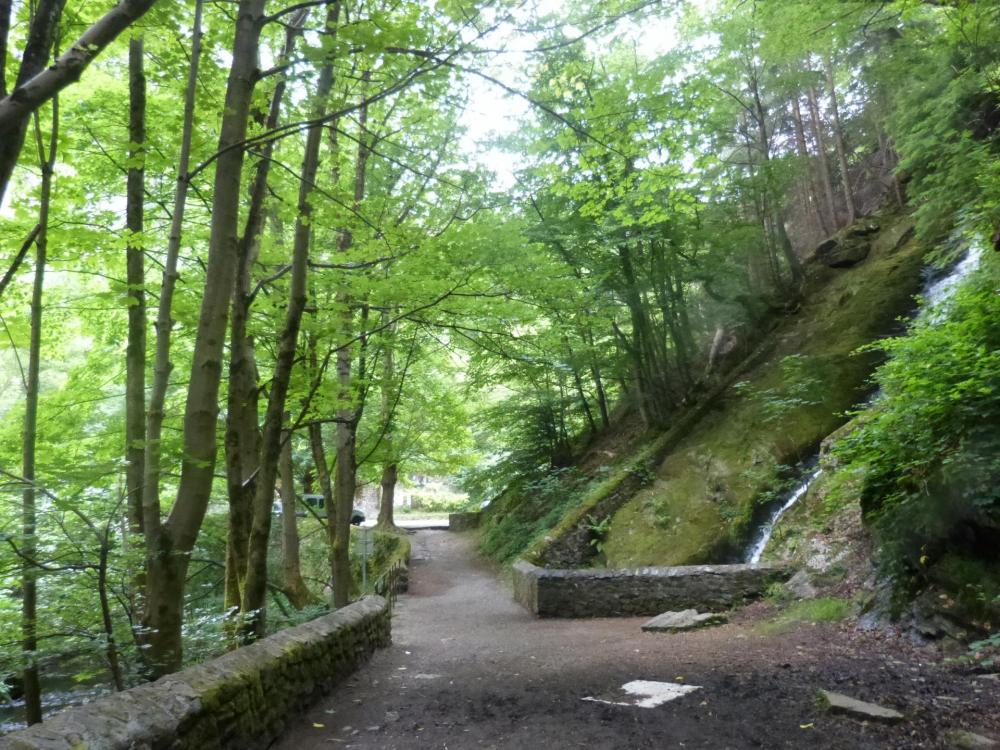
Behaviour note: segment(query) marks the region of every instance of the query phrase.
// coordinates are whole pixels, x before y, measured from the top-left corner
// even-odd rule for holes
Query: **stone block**
[[[668,612],[661,614],[642,625],[641,630],[648,632],[672,632],[696,629],[727,622],[726,616],[718,613],[700,613],[696,610],[690,609],[677,612]]]

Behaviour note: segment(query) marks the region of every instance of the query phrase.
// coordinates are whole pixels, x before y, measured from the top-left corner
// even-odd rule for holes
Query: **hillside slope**
[[[840,233],[839,244],[807,262],[808,279],[801,306],[781,319],[757,349],[696,405],[678,417],[672,429],[660,434],[641,434],[630,421],[591,447],[575,469],[555,478],[512,486],[485,511],[483,551],[506,561],[519,554],[541,565],[629,567],[735,560],[750,533],[755,513],[789,482],[796,464],[814,453],[822,439],[845,421],[845,411],[863,399],[877,354],[856,355],[856,349],[898,328],[897,318],[910,310],[920,283],[923,247],[912,238],[912,222],[906,216],[887,215],[870,218]],[[846,261],[840,254],[847,249],[856,253]],[[848,267],[827,267],[836,262],[851,263]]]

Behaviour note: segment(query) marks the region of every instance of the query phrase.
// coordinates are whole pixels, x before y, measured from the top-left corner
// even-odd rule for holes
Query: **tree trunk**
[[[311,422],[308,427],[309,441],[315,470],[324,500],[324,506],[327,510],[327,521],[326,525],[329,554],[329,566],[331,573],[330,581],[331,591],[335,580],[336,559],[334,555],[335,537],[335,531],[338,526],[336,516],[336,506],[332,484],[326,459],[325,448],[322,432],[322,425],[317,422]]]
[[[218,397],[229,305],[237,258],[241,174],[244,150],[238,146],[245,140],[253,91],[256,82],[259,40],[264,18],[264,0],[241,0],[238,8],[233,52],[218,146],[207,267],[184,418],[184,456],[177,498],[150,554],[143,638],[153,672],[160,674],[177,670],[182,664],[181,624],[183,619],[184,587],[190,552],[196,541],[211,493],[216,457],[216,426],[219,408]]]
[[[380,480],[381,493],[377,526],[382,530],[397,531],[394,519],[395,488],[398,481],[398,463],[390,462],[384,465]]]
[[[35,563],[38,550],[36,531],[37,521],[35,475],[40,369],[42,320],[42,301],[47,253],[47,235],[59,124],[58,100],[53,100],[51,128],[48,153],[40,164],[42,179],[39,208],[39,231],[35,241],[36,257],[30,312],[30,336],[22,452],[22,475],[26,482],[22,497],[22,649],[26,662],[23,674],[25,710],[26,720],[29,725],[42,722],[41,692],[39,672],[35,659],[38,646],[37,633],[37,582],[38,570]],[[40,156],[46,153],[41,140],[41,128],[36,114],[35,131]]]
[[[128,317],[126,360],[125,437],[127,514],[130,532],[138,536],[142,533],[143,525],[142,493],[145,463],[145,428],[146,315],[143,231],[144,217],[145,98],[144,53],[142,36],[130,39],[129,52],[129,160],[127,175],[126,220],[128,235],[126,254]]]
[[[301,574],[300,551],[300,541],[297,524],[295,487],[291,445],[292,433],[285,429],[282,434],[282,443],[279,464],[280,491],[282,514],[282,581],[285,593],[293,607],[300,610],[315,600],[305,583]]]
[[[591,375],[595,385],[595,389],[597,396],[597,400],[603,427],[606,428],[610,426],[609,408],[601,374],[599,368],[595,365],[591,365],[590,368]]]
[[[177,266],[189,183],[187,175],[189,166],[198,73],[201,51],[203,0],[196,0],[190,65],[184,99],[182,130],[172,217],[160,292],[156,323],[156,346],[146,428],[144,480],[142,493],[144,526],[148,548],[152,548],[159,533],[161,512],[159,494],[162,450],[161,441],[165,402],[172,365],[170,361],[170,343],[172,327],[172,301],[178,275]]]
[[[337,414],[336,455],[337,459],[333,490],[336,513],[333,550],[334,605],[339,608],[347,605],[350,600],[351,577],[350,556],[350,520],[356,488],[356,438],[360,409],[354,402],[351,362],[351,347],[346,345],[353,337],[353,314],[347,289],[341,289],[336,298],[342,310],[340,317],[340,334],[344,344],[336,353],[336,369],[338,378],[340,407]],[[359,112],[358,148],[355,166],[354,187],[354,208],[359,206],[365,195],[366,170],[369,153],[366,134],[368,111],[367,105],[362,105]],[[353,247],[353,237],[350,231],[343,231],[340,236],[339,249],[345,253]],[[361,78],[365,84],[370,80],[370,71],[364,71]]]
[[[48,51],[51,46],[64,0],[43,0],[36,9],[35,20],[41,19],[39,29],[33,23],[15,88],[11,93],[0,100],[0,202],[2,202],[10,177],[18,158],[30,116],[65,87],[78,80],[83,71],[108,44],[149,9],[157,0],[122,0],[83,33],[68,49],[51,64],[47,64]],[[29,51],[32,64],[26,69],[24,63],[29,61]]]
[[[818,228],[824,237],[828,236],[833,232],[828,225],[821,206],[820,190],[817,185],[814,172],[810,165],[814,164],[814,160],[808,149],[803,122],[799,98],[797,94],[792,97],[792,111],[795,130],[797,148],[803,161],[807,166],[808,184],[807,198],[814,213]]]
[[[251,299],[251,270],[256,257],[260,221],[255,228],[251,225],[261,212],[267,179],[260,174],[270,162],[264,159],[258,167],[258,177],[252,193],[247,225],[238,250],[237,276],[233,291],[231,313],[229,376],[228,381],[225,447],[228,504],[224,600],[225,611],[231,616],[243,610],[243,587],[246,575],[253,500],[258,475],[261,438],[259,426],[258,403],[259,396],[258,377],[254,348],[247,329]]]
[[[383,466],[380,483],[381,491],[377,526],[382,530],[395,531],[394,514],[394,500],[395,488],[398,478],[398,460],[396,456],[393,431],[395,410],[403,384],[397,382],[394,358],[394,341],[395,325],[390,323],[385,332],[386,336],[383,357],[382,398],[382,442],[386,457]],[[383,320],[387,319],[391,313],[385,312]]]
[[[826,206],[830,221],[829,225],[835,232],[840,226],[835,203],[834,192],[827,159],[827,149],[818,104],[818,98],[814,87],[810,87],[808,91],[808,98],[811,116],[810,121],[813,138],[816,144],[817,154],[817,164],[826,202]]]
[[[110,548],[110,524],[99,540],[100,546],[98,572],[98,592],[105,639],[105,653],[115,690],[120,691],[125,689],[124,681],[114,631],[110,599],[108,591],[108,560]]]
[[[841,182],[848,214],[847,224],[852,224],[857,217],[857,210],[851,186],[846,144],[843,132],[839,111],[833,67],[832,63],[828,59],[826,73],[835,137],[835,143],[841,175]]]
[[[8,44],[12,6],[12,0],[0,0],[0,98],[6,97],[7,93],[6,80],[6,68]]]
[[[267,585],[267,557],[273,502],[286,400],[297,349],[298,335],[306,303],[309,250],[312,238],[311,225],[312,210],[311,194],[318,172],[320,147],[324,130],[320,124],[308,129],[299,185],[298,208],[294,232],[293,256],[288,303],[284,325],[279,337],[275,368],[272,376],[261,444],[260,467],[252,509],[253,519],[250,533],[247,564],[247,573],[242,610],[248,618],[243,633],[260,637],[264,635]],[[320,71],[312,112],[313,119],[319,119],[325,111],[333,82],[333,59],[327,59]],[[326,32],[331,35],[335,30],[339,19],[339,3],[335,2],[327,9]]]
[[[234,614],[242,610],[252,521],[252,511],[260,463],[261,433],[258,422],[259,393],[258,374],[253,341],[248,333],[248,321],[252,302],[251,273],[259,251],[260,238],[263,230],[269,174],[274,146],[273,140],[265,145],[257,164],[243,233],[239,243],[236,283],[234,287],[231,312],[230,357],[225,446],[229,508],[225,575],[224,606],[227,613]],[[266,113],[256,112],[255,117],[268,131],[278,126],[282,102],[287,86],[287,76],[282,75],[277,82]],[[307,8],[297,14],[286,29],[280,61],[289,61],[308,12]]]
[[[0,104],[13,100],[19,89],[44,70],[50,61],[50,53],[57,37],[65,0],[40,0],[33,8],[28,33],[12,94],[0,100]],[[30,114],[36,107],[18,114],[7,122],[0,121],[0,203],[2,203],[8,183],[18,160],[30,121]],[[5,14],[9,22],[11,10],[9,6]]]
[[[765,180],[764,189],[764,199],[762,216],[770,223],[773,234],[773,241],[781,251],[789,268],[793,287],[798,287],[801,283],[803,273],[801,263],[795,254],[785,227],[782,208],[782,196],[774,194],[771,158],[771,136],[767,128],[767,114],[762,100],[756,78],[753,78],[751,86],[755,104],[758,140]]]

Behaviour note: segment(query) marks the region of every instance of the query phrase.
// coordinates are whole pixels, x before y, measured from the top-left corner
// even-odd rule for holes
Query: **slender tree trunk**
[[[216,426],[219,408],[218,397],[229,306],[237,259],[241,172],[244,152],[239,146],[246,137],[252,95],[257,76],[259,39],[264,20],[264,0],[239,0],[235,38],[216,163],[208,259],[184,417],[184,456],[177,498],[159,535],[157,547],[150,552],[143,639],[148,648],[149,661],[155,673],[175,672],[182,664],[181,624],[183,620],[184,588],[190,553],[196,541],[210,497],[216,458]]]
[[[259,467],[261,437],[258,421],[258,374],[253,344],[247,329],[251,299],[251,269],[256,257],[258,239],[250,225],[262,211],[263,198],[266,191],[266,177],[261,178],[261,172],[270,161],[264,160],[258,166],[257,183],[252,193],[247,230],[242,237],[238,253],[237,276],[232,299],[225,446],[228,504],[224,599],[225,610],[232,616],[242,610],[253,502]]]
[[[184,99],[183,120],[171,225],[161,285],[155,330],[156,337],[152,384],[147,415],[143,488],[143,514],[147,548],[152,550],[157,544],[161,514],[159,490],[162,454],[161,441],[165,402],[171,370],[170,349],[172,325],[172,301],[178,275],[177,268],[189,182],[187,174],[189,166],[197,83],[201,52],[203,0],[196,0],[189,71]]]
[[[144,53],[142,36],[133,36],[129,46],[129,162],[127,176],[126,219],[128,234],[126,261],[128,296],[128,328],[126,356],[126,401],[125,405],[126,481],[127,513],[130,532],[138,537],[143,531],[143,512],[142,497],[145,461],[144,439],[145,431],[146,305],[144,263],[144,181],[146,85],[144,71]]]
[[[841,182],[848,214],[847,224],[852,224],[857,217],[857,210],[851,185],[849,167],[847,156],[847,149],[840,117],[833,66],[828,59],[826,73],[835,137],[835,144],[841,175]]]
[[[326,528],[327,532],[329,568],[331,572],[330,583],[332,589],[336,577],[335,573],[336,563],[334,552],[336,527],[338,527],[336,515],[336,506],[333,487],[327,463],[321,423],[311,422],[308,426],[309,441],[315,470],[320,489],[324,499],[324,506],[327,510],[327,521]]]
[[[398,460],[396,456],[393,431],[394,427],[394,415],[399,392],[402,386],[397,382],[394,359],[395,325],[389,325],[385,332],[386,338],[383,355],[382,398],[382,414],[381,418],[383,431],[382,444],[387,457],[383,464],[380,482],[381,490],[379,511],[377,525],[381,530],[395,531],[394,514],[395,489],[398,479]],[[390,315],[386,311],[383,321]]]
[[[0,0],[0,98],[6,97],[7,93],[6,80],[6,67],[8,47],[8,41],[10,26],[12,7],[12,0]]]
[[[815,142],[817,151],[817,164],[826,202],[827,211],[830,219],[829,225],[834,232],[840,226],[837,213],[832,182],[827,159],[827,150],[819,108],[817,94],[814,87],[810,87],[808,91],[808,98],[811,116],[810,121],[813,138]]]
[[[234,614],[242,610],[252,521],[252,510],[260,462],[261,434],[258,422],[259,394],[258,373],[253,342],[248,332],[249,313],[252,303],[251,272],[259,251],[260,238],[263,231],[268,182],[274,144],[270,142],[264,146],[256,167],[244,229],[239,245],[236,283],[233,292],[230,339],[230,360],[227,404],[225,450],[229,507],[224,596],[225,611]],[[257,112],[254,117],[269,131],[277,127],[287,84],[287,76],[283,75],[277,81],[267,113]],[[308,13],[308,9],[296,14],[287,28],[280,61],[289,61]]]
[[[282,434],[282,443],[279,464],[280,491],[282,514],[282,581],[285,593],[294,608],[301,609],[315,599],[303,580],[300,559],[300,541],[297,522],[293,464],[292,455],[292,433],[286,429]]]
[[[280,333],[275,367],[273,372],[261,444],[260,467],[252,509],[253,515],[247,561],[247,573],[242,610],[248,617],[244,632],[260,638],[264,633],[267,584],[267,556],[272,514],[271,510],[276,480],[286,399],[294,364],[300,326],[306,303],[309,250],[312,238],[311,221],[313,210],[311,194],[318,172],[323,126],[316,125],[308,129],[302,166],[295,229],[289,297],[283,329]],[[314,119],[319,119],[326,109],[333,82],[333,61],[329,58],[321,68],[312,113]],[[335,2],[327,9],[326,33],[334,33],[338,22],[339,3]]]
[[[125,689],[124,681],[114,631],[112,613],[108,588],[108,560],[110,548],[110,525],[105,529],[100,541],[99,563],[98,570],[98,592],[105,639],[105,653],[115,690],[120,691]]]
[[[334,604],[338,608],[349,604],[352,579],[350,563],[350,521],[356,489],[356,436],[361,409],[355,402],[351,366],[351,346],[342,346],[336,354],[336,368],[339,386],[339,402],[336,444],[336,467],[333,488],[336,511],[333,551]],[[367,163],[370,152],[367,145],[368,105],[362,105],[359,112],[358,146],[354,179],[354,205],[358,208],[365,194]],[[340,317],[340,335],[345,342],[353,338],[354,316],[348,291],[344,288],[337,294],[337,301],[342,310]],[[342,232],[338,243],[340,251],[346,253],[353,245],[353,236],[349,230]],[[364,71],[361,78],[365,85],[370,79],[370,71]]]
[[[22,649],[26,662],[23,677],[26,721],[30,725],[42,722],[41,689],[36,657],[38,645],[37,628],[38,569],[35,563],[37,556],[36,456],[42,324],[42,302],[47,251],[47,235],[59,124],[58,99],[53,99],[51,131],[47,155],[42,140],[39,119],[35,114],[35,132],[39,153],[42,179],[39,209],[39,232],[36,238],[36,260],[31,301],[29,354],[22,450],[22,475],[26,482],[22,497]]]
[[[584,389],[582,380],[578,370],[573,367],[573,373],[575,386],[582,408],[587,419],[591,434],[596,434],[598,430]]]
[[[609,408],[600,370],[596,365],[591,365],[590,368],[591,375],[594,382],[598,405],[601,417],[603,427],[606,428],[610,426]]]
[[[771,136],[767,127],[767,114],[762,101],[756,79],[753,79],[752,88],[755,105],[758,140],[765,180],[764,191],[764,215],[770,223],[773,231],[774,242],[780,250],[789,268],[793,287],[798,287],[802,279],[802,266],[794,251],[785,227],[782,206],[782,196],[774,194],[771,155]]]
[[[793,119],[795,130],[797,148],[803,161],[807,165],[808,179],[807,201],[813,210],[818,227],[823,236],[828,236],[833,231],[827,224],[821,205],[820,190],[817,185],[813,167],[815,161],[809,151],[806,139],[799,99],[797,94],[791,98]]]

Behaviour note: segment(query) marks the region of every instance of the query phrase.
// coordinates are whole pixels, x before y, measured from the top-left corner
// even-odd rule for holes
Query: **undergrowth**
[[[777,635],[789,632],[804,623],[838,622],[849,617],[852,611],[852,605],[850,601],[833,597],[824,597],[815,599],[799,601],[791,604],[772,620],[762,623],[758,627],[759,632],[765,635]]]

